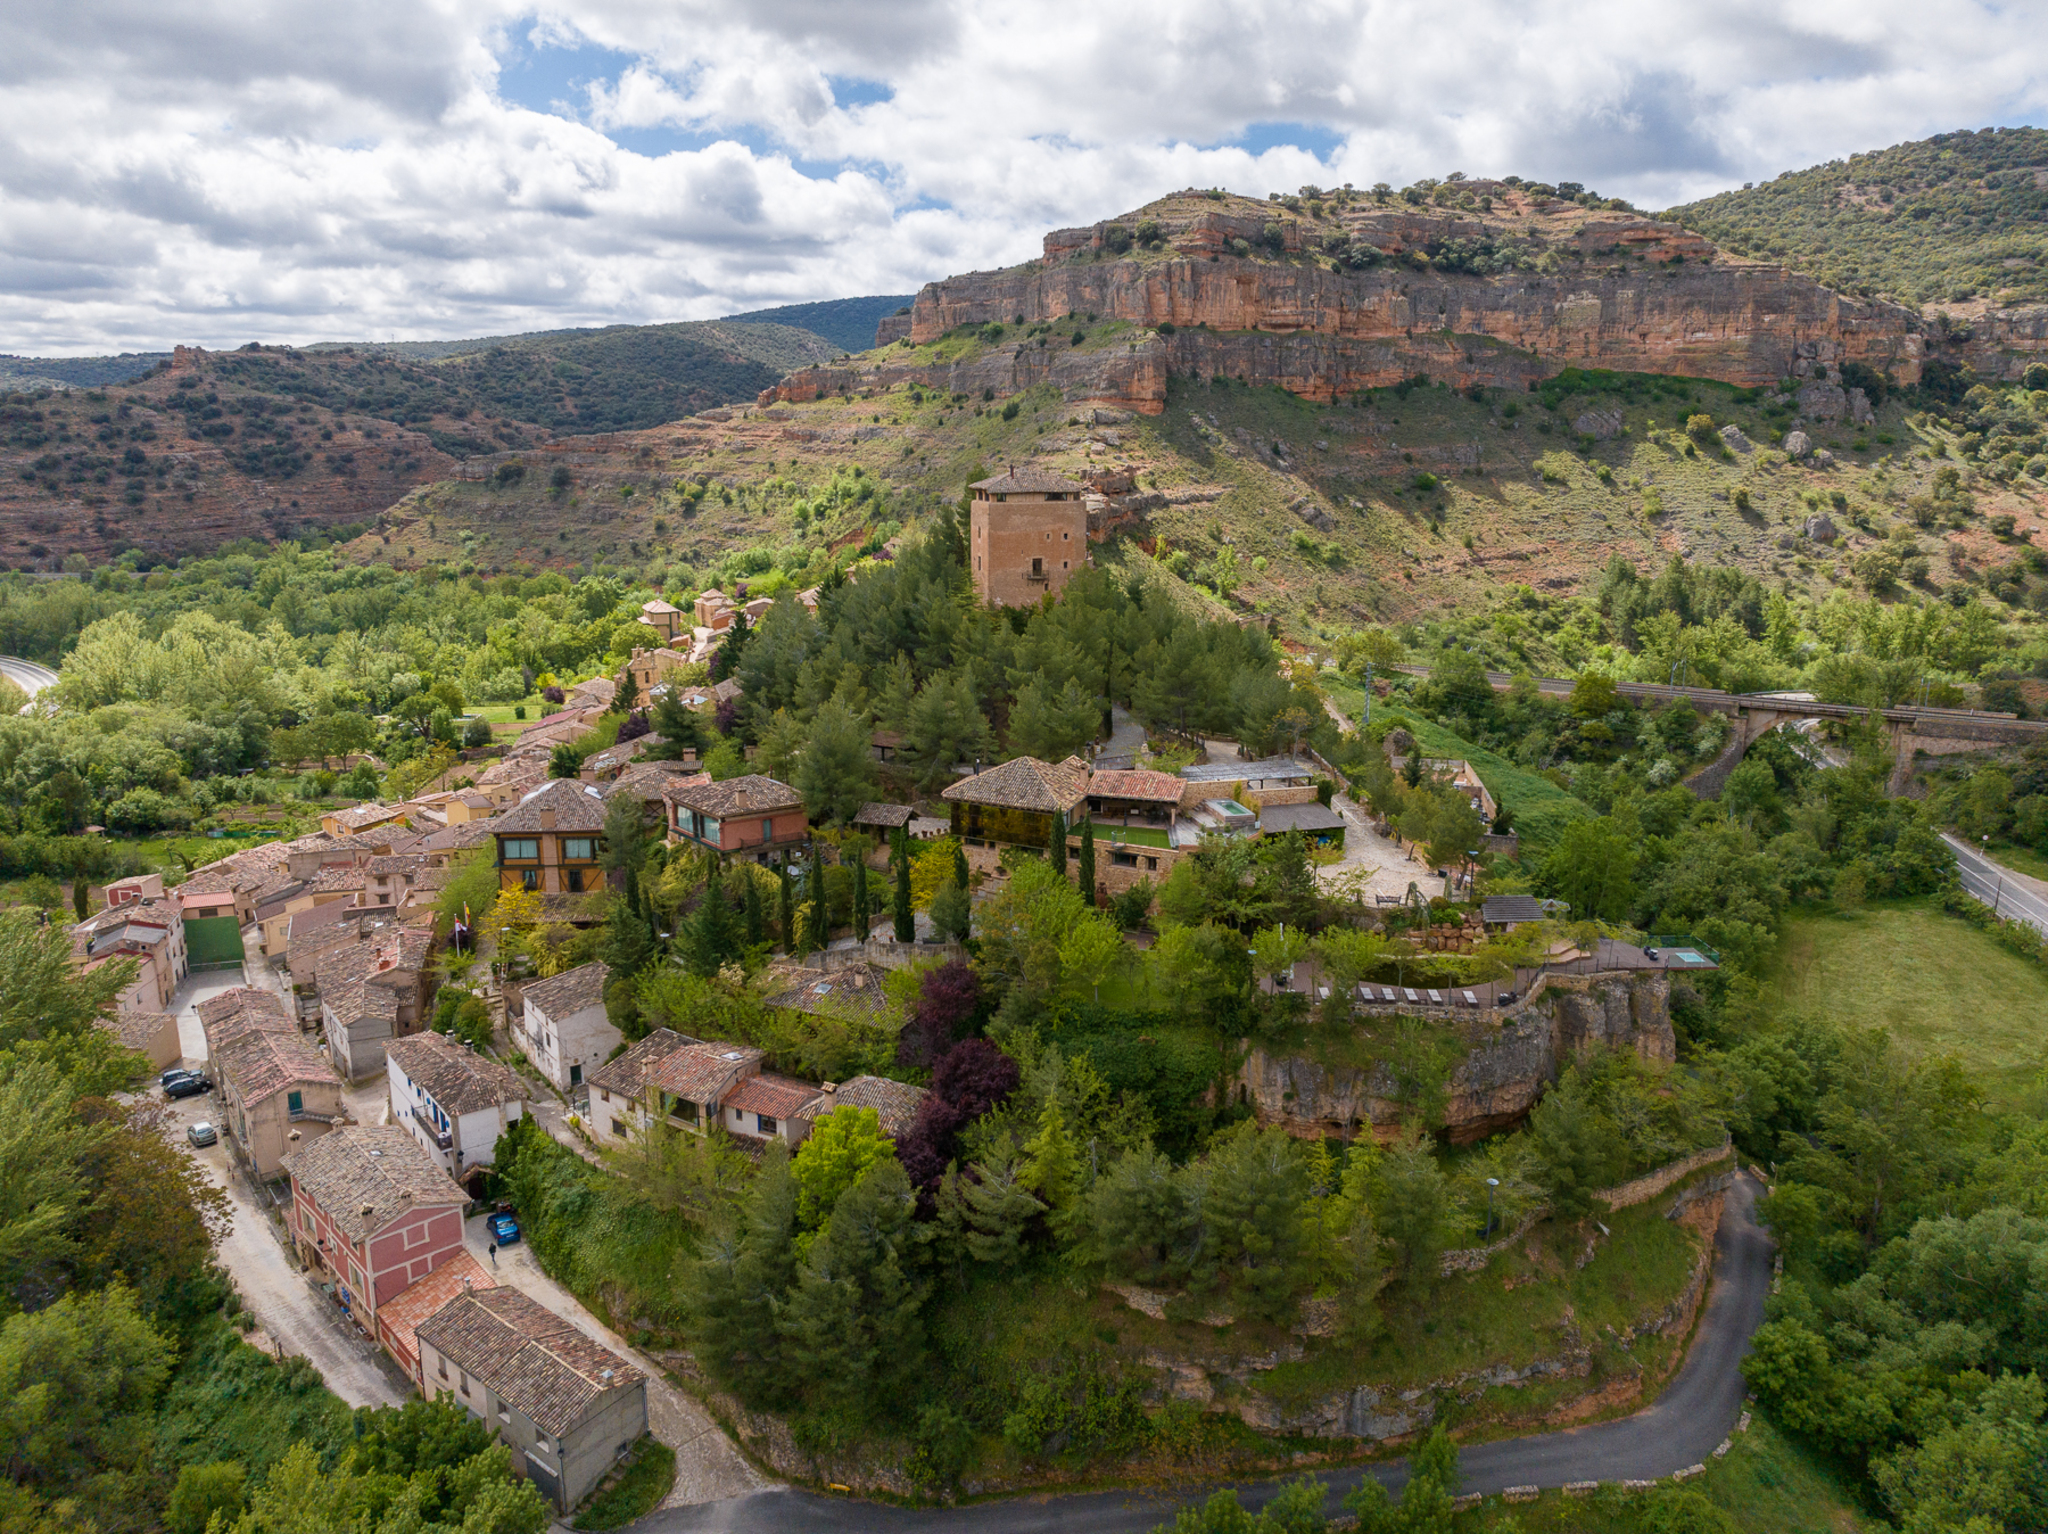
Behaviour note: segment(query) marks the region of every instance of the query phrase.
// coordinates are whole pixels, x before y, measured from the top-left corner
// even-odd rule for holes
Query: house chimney
[[[551,809],[542,809],[539,814],[540,829],[549,830],[555,829],[556,818],[555,811]]]
[[[732,794],[732,807],[737,810],[744,810],[747,806],[747,791],[743,788],[735,788]]]
[[[821,1092],[826,1095],[836,1095],[837,1083],[829,1081],[821,1083]]]

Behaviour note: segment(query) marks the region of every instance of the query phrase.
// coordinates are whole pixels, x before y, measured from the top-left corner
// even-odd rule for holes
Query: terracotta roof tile
[[[724,1098],[721,1106],[764,1115],[778,1120],[798,1117],[820,1094],[819,1085],[764,1072],[745,1078]]]
[[[605,802],[595,786],[572,779],[557,779],[528,794],[516,805],[493,820],[491,827],[494,834],[526,834],[545,830],[563,833],[601,832],[605,816]],[[543,816],[552,811],[553,825],[544,824]]]
[[[853,818],[852,824],[877,826],[889,828],[907,825],[916,813],[912,806],[880,802],[868,802],[863,805]]]
[[[646,1074],[678,1050],[700,1042],[665,1028],[659,1028],[633,1044],[623,1053],[593,1070],[587,1078],[592,1086],[631,1098],[638,1098],[644,1087]]]
[[[558,1020],[601,1002],[610,973],[603,961],[592,961],[548,978],[531,982],[521,989],[526,1006],[538,1005],[548,1017]]]
[[[1184,780],[1174,774],[1151,770],[1136,769],[1099,771],[1091,773],[1087,789],[1088,797],[1177,803],[1187,786]]]
[[[862,1075],[838,1084],[831,1093],[822,1093],[807,1109],[805,1115],[815,1119],[842,1107],[871,1108],[877,1111],[882,1131],[892,1139],[906,1132],[915,1118],[919,1106],[927,1094],[925,1090],[913,1085],[873,1075]]]
[[[388,1331],[403,1353],[416,1366],[418,1356],[417,1327],[467,1290],[477,1292],[498,1288],[495,1278],[465,1249],[456,1250],[437,1268],[377,1308],[378,1328]]]
[[[464,1206],[467,1196],[435,1163],[407,1129],[394,1125],[343,1125],[288,1154],[282,1161],[294,1180],[351,1239],[360,1240],[377,1231],[399,1215],[417,1207]]]
[[[1049,813],[1074,810],[1088,795],[1088,775],[1085,767],[1047,763],[1031,757],[1018,757],[945,788],[941,797],[949,801],[980,804]]]
[[[767,813],[801,807],[803,798],[794,789],[771,778],[754,773],[721,781],[685,786],[673,786],[663,792],[666,799],[705,815],[720,819],[743,815]]]
[[[416,1341],[431,1346],[532,1421],[539,1430],[557,1438],[574,1429],[608,1393],[642,1384],[645,1374],[517,1289],[502,1287],[460,1294],[416,1328]]]
[[[210,1055],[218,1073],[246,1105],[255,1103],[291,1087],[309,1084],[341,1086],[338,1076],[324,1054],[295,1029],[291,1033],[269,1032],[248,1032],[225,1041]]]
[[[1051,472],[1029,468],[1013,469],[1004,474],[973,483],[969,488],[995,494],[1004,493],[1039,494],[1058,493],[1076,495],[1083,493],[1086,487],[1082,484]]]
[[[387,1056],[448,1115],[455,1116],[528,1099],[525,1085],[515,1071],[430,1030],[390,1041],[386,1048]]]
[[[726,1042],[708,1042],[686,1047],[671,1054],[652,1069],[649,1078],[669,1094],[695,1102],[719,1101],[737,1081],[757,1071],[764,1054],[759,1048]]]

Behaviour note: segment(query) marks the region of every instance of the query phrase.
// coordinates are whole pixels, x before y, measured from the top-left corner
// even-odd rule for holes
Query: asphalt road
[[[49,668],[33,662],[10,656],[0,656],[0,674],[19,685],[31,699],[39,692],[57,682],[58,674]]]
[[[1944,839],[1956,853],[1963,887],[1967,893],[1995,909],[1998,914],[2010,920],[2025,921],[2048,936],[2048,902],[2034,888],[1988,858],[1961,838],[1944,833]]]
[[[1520,1485],[1555,1487],[1577,1480],[1655,1479],[1705,1461],[1733,1428],[1746,1391],[1738,1366],[1761,1319],[1771,1279],[1772,1245],[1753,1217],[1754,1188],[1745,1176],[1732,1187],[1717,1242],[1717,1273],[1682,1372],[1650,1408],[1626,1419],[1548,1434],[1474,1446],[1461,1452],[1462,1491],[1493,1492]],[[664,1509],[631,1526],[639,1534],[695,1534],[841,1534],[845,1531],[914,1531],[927,1534],[1132,1534],[1172,1521],[1176,1508],[1201,1499],[1214,1488],[1189,1486],[1180,1496],[1126,1492],[1024,1498],[951,1509],[905,1509],[781,1488],[719,1502]],[[1325,1475],[1332,1507],[1368,1473],[1395,1487],[1406,1479],[1404,1464],[1355,1467]],[[1280,1483],[1270,1482],[1239,1489],[1246,1506],[1261,1506]]]

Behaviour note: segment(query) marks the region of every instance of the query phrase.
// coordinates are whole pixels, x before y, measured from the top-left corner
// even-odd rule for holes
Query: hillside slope
[[[531,444],[542,432],[494,413],[437,371],[389,358],[255,348],[219,354],[181,348],[170,365],[118,388],[0,395],[0,563],[27,569],[54,569],[70,555],[95,563],[129,547],[160,557],[216,548],[233,539],[304,536],[367,521],[415,485],[456,474],[460,457]]]
[[[1979,298],[2000,304],[2048,302],[2048,129],[2014,128],[1952,133],[1852,156],[1672,209],[1666,215],[1739,255],[1780,261],[1842,291],[1918,304],[1960,303]]]
[[[860,353],[874,346],[878,322],[911,303],[912,294],[864,296],[792,305],[727,316],[725,322],[747,322],[796,327],[824,337],[844,353]]]
[[[1009,461],[1059,469],[1099,489],[1097,563],[1175,582],[1202,609],[1268,617],[1307,643],[1368,620],[1399,622],[1513,601],[1517,589],[1589,594],[1615,554],[1654,570],[1677,554],[1817,595],[1861,582],[1859,561],[1878,550],[1924,592],[2017,584],[2016,600],[2040,588],[2008,542],[2045,526],[2041,481],[2021,473],[2010,484],[1953,463],[1957,431],[1888,399],[1862,430],[1805,423],[1820,453],[1798,462],[1770,445],[1798,420],[1791,397],[1663,377],[1567,374],[1533,397],[1404,385],[1343,406],[1319,405],[1283,390],[1173,376],[1156,417],[1070,404],[1048,383],[1001,401],[907,384],[752,410],[721,411],[605,442],[560,442],[518,456],[524,472],[509,485],[480,472],[414,492],[352,549],[359,557],[403,563],[469,559],[480,571],[532,565],[622,567],[681,589],[775,566],[801,575],[811,549],[867,538],[958,496],[965,480]],[[959,336],[941,345],[964,375],[1018,343]],[[1098,321],[1074,350],[1116,355],[1134,329]],[[1694,439],[1682,427],[1701,414],[1715,423]]]

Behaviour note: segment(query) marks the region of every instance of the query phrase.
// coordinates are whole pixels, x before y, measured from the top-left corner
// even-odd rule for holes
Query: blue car
[[[511,1215],[504,1213],[495,1213],[487,1217],[486,1226],[493,1240],[500,1246],[510,1245],[520,1240],[520,1229],[515,1219]]]

